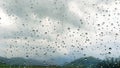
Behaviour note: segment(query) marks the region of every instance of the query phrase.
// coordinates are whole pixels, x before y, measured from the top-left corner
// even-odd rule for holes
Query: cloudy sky
[[[91,56],[102,59],[106,57],[119,57],[120,55],[120,25],[120,1],[118,0],[0,0],[0,56],[8,58],[16,57],[29,58],[35,59],[41,61],[47,61],[48,63],[55,64],[61,64],[65,62],[67,62],[83,57]]]

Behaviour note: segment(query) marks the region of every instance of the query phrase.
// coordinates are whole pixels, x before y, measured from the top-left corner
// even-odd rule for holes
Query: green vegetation
[[[59,66],[25,66],[13,65],[1,64],[0,63],[0,68],[62,68]]]
[[[69,63],[62,68],[120,68],[120,58],[107,58],[104,60],[97,59],[93,57],[87,57],[85,58],[81,58],[74,61],[70,63]]]
[[[117,59],[111,58],[108,59],[108,58],[105,60],[95,59],[97,58],[91,57],[87,57],[85,58],[81,58],[74,61],[70,63],[66,64],[63,66],[54,66],[56,65],[48,66],[39,66],[35,65],[37,66],[34,66],[30,65],[32,66],[28,66],[26,65],[27,66],[23,65],[12,65],[4,63],[0,63],[0,68],[120,68],[120,58],[115,58]]]
[[[120,58],[115,58],[117,59],[113,58],[109,58],[111,59],[106,58],[108,59],[104,60],[97,64],[95,68],[120,68]]]

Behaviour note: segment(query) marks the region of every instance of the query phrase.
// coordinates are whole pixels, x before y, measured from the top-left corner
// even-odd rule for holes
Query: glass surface
[[[120,68],[120,0],[0,0],[0,68]]]

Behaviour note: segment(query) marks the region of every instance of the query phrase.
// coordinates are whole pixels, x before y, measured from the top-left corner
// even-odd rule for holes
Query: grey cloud
[[[30,16],[31,12],[32,13],[36,14],[39,18],[42,18],[48,16],[51,18],[55,19],[56,20],[63,21],[60,23],[64,22],[62,23],[67,23],[77,26],[81,26],[80,21],[80,19],[76,16],[73,14],[72,15],[70,11],[69,13],[68,7],[68,3],[72,0],[69,1],[65,0],[48,0],[42,1],[44,0],[35,0],[37,1],[31,0],[19,0],[21,1],[15,0],[10,1],[8,0],[4,0],[2,1],[6,3],[0,3],[5,5],[0,7],[3,7],[4,11],[5,9],[9,15],[15,15],[19,17],[20,17],[20,18],[24,23],[28,23],[28,22],[33,20]],[[28,18],[28,21],[25,21],[26,18]]]

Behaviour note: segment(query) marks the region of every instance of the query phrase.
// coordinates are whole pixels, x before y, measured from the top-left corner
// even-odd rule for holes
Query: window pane
[[[0,68],[120,68],[120,21],[120,1],[118,0],[0,0]]]

